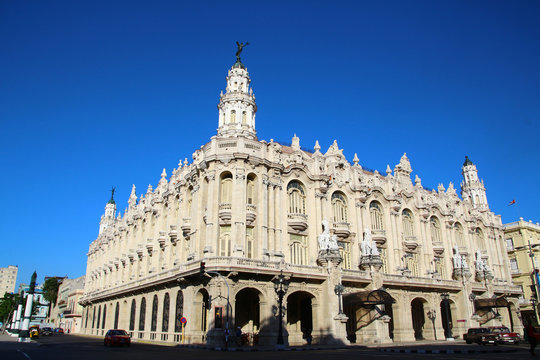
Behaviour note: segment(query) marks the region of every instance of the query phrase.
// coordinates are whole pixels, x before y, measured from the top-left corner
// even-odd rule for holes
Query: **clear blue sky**
[[[296,132],[303,146],[312,148],[317,138],[325,152],[335,138],[350,162],[356,151],[363,166],[384,171],[388,163],[393,168],[405,151],[425,187],[461,183],[461,167],[466,154],[473,160],[485,182],[490,208],[508,223],[522,217],[540,222],[538,209],[540,88],[540,2],[536,1],[74,1],[43,1],[5,0],[0,3],[0,187],[2,191],[0,210],[0,266],[19,265],[19,282],[27,282],[35,269],[40,283],[46,275],[77,277],[85,274],[87,246],[97,237],[99,220],[113,185],[117,187],[116,201],[123,212],[133,183],[140,192],[157,183],[164,167],[168,173],[216,133],[218,114],[216,107],[229,68],[234,64],[235,41],[249,41],[242,58],[249,71],[258,105],[257,126],[259,139],[289,141]],[[506,206],[514,198],[518,206]]]

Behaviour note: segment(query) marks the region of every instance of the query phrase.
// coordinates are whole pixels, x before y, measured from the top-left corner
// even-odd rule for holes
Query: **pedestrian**
[[[537,345],[537,341],[536,337],[535,328],[531,325],[533,324],[529,324],[527,327],[527,335],[530,346],[529,353],[530,351],[531,355],[535,355],[535,353],[534,349],[535,349]]]

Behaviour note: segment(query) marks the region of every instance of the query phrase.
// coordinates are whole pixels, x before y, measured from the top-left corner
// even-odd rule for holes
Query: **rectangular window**
[[[507,251],[511,251],[514,250],[514,245],[513,240],[512,238],[508,238],[507,240],[506,238],[506,243]]]
[[[519,270],[517,260],[516,258],[510,258],[510,263],[511,271],[514,272],[519,272]]]
[[[307,265],[307,255],[306,236],[297,235],[293,234],[289,234],[290,236],[289,246],[290,248],[290,258],[292,264],[303,265]]]

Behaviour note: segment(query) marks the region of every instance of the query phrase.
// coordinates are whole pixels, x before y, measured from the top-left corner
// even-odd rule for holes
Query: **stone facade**
[[[524,322],[528,323],[532,322],[536,324],[538,320],[533,307],[538,303],[538,289],[535,288],[533,271],[540,269],[537,257],[540,247],[540,225],[531,221],[524,221],[522,217],[519,221],[509,223],[504,225],[504,232],[506,247],[509,257],[511,274],[514,283],[522,288],[523,292],[523,296],[520,300],[521,311]]]
[[[73,279],[64,278],[59,286],[56,304],[52,308],[48,321],[56,328],[62,328],[67,333],[80,333],[83,308],[78,302],[84,293],[85,275],[77,278]]]
[[[484,324],[505,324],[520,329],[518,298],[522,291],[512,284],[504,242],[501,218],[489,210],[483,182],[478,178],[476,167],[468,158],[463,166],[462,200],[458,196],[453,184],[433,190],[423,187],[418,176],[412,182],[410,162],[405,153],[392,171],[389,166],[384,174],[363,168],[357,156],[349,163],[335,140],[324,154],[318,141],[311,151],[300,147],[300,140],[295,134],[290,145],[257,139],[255,128],[256,106],[249,75],[244,65],[238,60],[228,72],[226,91],[220,95],[217,135],[195,152],[191,163],[186,159],[168,176],[164,170],[155,189],[151,186],[138,196],[134,185],[125,213],[118,213],[113,198],[107,203],[97,239],[91,243],[88,254],[82,332],[101,336],[109,328],[126,328],[134,338],[167,342],[181,342],[181,316],[185,317],[185,343],[225,344],[237,341],[234,329],[240,327],[247,343],[275,344],[279,326],[279,306],[274,282],[281,273],[288,288],[282,303],[285,344],[303,344],[309,339],[316,343],[369,343],[457,337],[469,327]],[[499,313],[485,302],[493,298],[503,299],[509,311]],[[449,299],[443,301],[441,294],[448,294]]]

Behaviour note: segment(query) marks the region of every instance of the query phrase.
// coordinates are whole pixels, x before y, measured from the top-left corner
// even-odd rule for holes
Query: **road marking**
[[[23,354],[27,359],[32,360],[30,356],[21,350],[19,348],[17,351]]]

